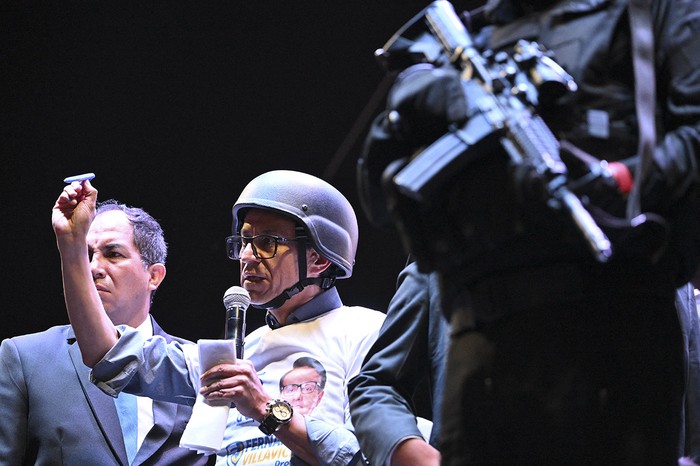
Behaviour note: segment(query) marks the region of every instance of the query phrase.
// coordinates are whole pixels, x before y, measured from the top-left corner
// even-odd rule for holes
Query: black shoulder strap
[[[639,145],[638,150],[639,160],[634,177],[635,183],[628,200],[627,209],[627,218],[630,220],[641,213],[641,188],[651,166],[656,142],[655,112],[656,100],[656,86],[654,66],[654,40],[651,16],[651,0],[630,0],[629,9],[635,82],[635,99],[639,130]]]

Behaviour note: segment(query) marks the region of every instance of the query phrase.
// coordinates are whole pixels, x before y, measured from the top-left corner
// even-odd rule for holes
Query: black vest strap
[[[635,99],[639,130],[639,146],[638,150],[639,162],[636,168],[634,187],[628,199],[627,210],[627,218],[632,219],[641,213],[641,188],[651,166],[656,142],[655,112],[656,100],[656,92],[654,62],[654,41],[649,0],[630,0],[629,11],[633,50],[633,60],[635,79]]]

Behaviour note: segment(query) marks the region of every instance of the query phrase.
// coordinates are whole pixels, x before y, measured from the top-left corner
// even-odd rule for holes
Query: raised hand
[[[98,192],[91,184],[89,180],[73,182],[65,186],[63,190],[57,199],[52,210],[52,225],[57,238],[59,248],[78,242],[83,242],[94,217]]]

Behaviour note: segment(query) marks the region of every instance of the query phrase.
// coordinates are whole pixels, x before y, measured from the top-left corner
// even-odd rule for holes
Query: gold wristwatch
[[[287,401],[279,399],[267,401],[267,413],[259,425],[259,429],[266,435],[271,435],[279,430],[280,426],[287,424],[291,421],[293,414],[293,408]]]

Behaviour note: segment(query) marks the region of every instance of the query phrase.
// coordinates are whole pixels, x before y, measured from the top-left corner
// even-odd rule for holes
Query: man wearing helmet
[[[279,170],[261,175],[248,184],[233,207],[233,236],[227,238],[227,247],[230,259],[241,260],[241,283],[251,295],[251,301],[255,307],[271,310],[270,314],[283,323],[289,313],[302,301],[307,301],[321,289],[331,288],[336,278],[346,278],[351,275],[358,241],[358,228],[354,210],[341,193],[328,184],[312,176],[297,172]],[[291,260],[281,260],[277,267],[293,265],[290,261],[296,259],[298,266],[298,282],[282,286],[289,280],[277,281],[268,276],[277,273],[289,278],[294,277],[293,269],[271,270],[260,252],[263,243],[285,253],[280,255]],[[300,292],[302,296],[285,303]],[[313,268],[310,279],[307,265]],[[252,245],[246,259],[247,245]],[[269,232],[284,233],[277,236]],[[309,285],[315,285],[308,289],[304,289]]]
[[[229,258],[240,261],[240,284],[250,293],[252,307],[267,311],[266,324],[245,338],[245,358],[230,364],[219,364],[200,374],[197,347],[193,345],[169,345],[157,338],[144,340],[129,327],[116,330],[98,311],[79,299],[69,300],[68,311],[76,331],[85,363],[92,368],[92,380],[112,396],[124,391],[193,405],[199,392],[207,401],[232,403],[223,442],[217,452],[217,464],[228,464],[232,461],[242,464],[352,464],[361,458],[356,438],[346,426],[349,419],[346,385],[358,373],[363,359],[376,337],[384,317],[382,313],[365,308],[344,306],[334,285],[336,279],[351,277],[358,237],[356,216],[347,199],[331,185],[313,176],[293,171],[272,171],[255,178],[243,191],[233,208],[233,235],[225,239]],[[324,395],[313,412],[305,416],[281,398],[279,380],[301,356],[317,359],[327,371]],[[88,277],[65,275],[64,280],[66,295],[78,296]],[[76,201],[87,202],[87,197]]]

